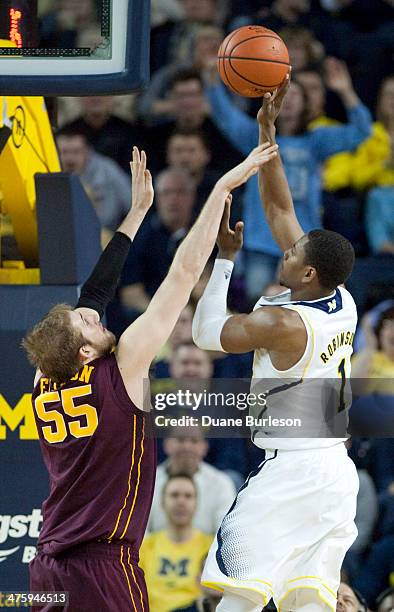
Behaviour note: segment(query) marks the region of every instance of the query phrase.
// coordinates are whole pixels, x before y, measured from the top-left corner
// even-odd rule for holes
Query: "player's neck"
[[[333,294],[334,290],[325,289],[319,287],[315,288],[308,288],[296,290],[291,290],[291,301],[312,301],[327,298]]]
[[[172,542],[179,543],[187,541],[191,539],[193,534],[193,529],[192,525],[178,526],[170,524],[167,528],[167,534],[169,538]]]

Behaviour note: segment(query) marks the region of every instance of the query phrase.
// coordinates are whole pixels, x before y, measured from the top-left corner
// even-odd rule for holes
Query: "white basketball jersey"
[[[355,304],[351,295],[346,289],[338,287],[329,297],[311,301],[291,301],[290,289],[276,296],[260,298],[253,310],[266,306],[277,306],[297,311],[304,322],[307,333],[307,343],[305,351],[300,360],[288,370],[280,371],[273,366],[267,350],[263,349],[256,350],[254,355],[252,391],[266,389],[268,401],[265,408],[252,409],[250,413],[257,417],[252,432],[253,442],[260,448],[289,450],[322,448],[335,445],[346,440],[346,426],[341,428],[340,438],[326,432],[332,431],[327,422],[339,422],[338,414],[343,414],[343,419],[347,418],[344,402],[344,391],[350,389],[346,382],[350,375],[350,360],[353,350],[352,346],[357,322],[357,313]],[[301,428],[287,426],[290,417],[303,423]],[[335,405],[331,417],[327,418],[327,407]],[[350,404],[347,397],[346,408]]]

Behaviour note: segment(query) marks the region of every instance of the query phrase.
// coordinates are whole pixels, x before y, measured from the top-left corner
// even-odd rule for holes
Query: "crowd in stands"
[[[130,204],[129,156],[133,144],[145,149],[155,184],[155,205],[138,234],[116,298],[107,313],[109,326],[117,335],[144,310],[165,275],[176,250],[220,174],[240,161],[257,143],[259,101],[240,98],[224,87],[215,68],[215,55],[223,37],[238,26],[259,23],[281,34],[289,47],[293,80],[277,122],[278,142],[299,220],[305,231],[321,226],[343,233],[353,244],[357,255],[354,272],[347,285],[356,300],[360,318],[352,371],[358,393],[352,408],[350,453],[361,477],[356,522],[360,534],[345,559],[337,609],[346,612],[370,609],[382,612],[394,609],[394,124],[394,5],[392,0],[152,0],[151,79],[146,90],[121,102],[115,97],[59,101],[58,148],[63,169],[78,173],[106,233],[114,230]],[[209,543],[243,479],[258,464],[261,452],[246,439],[205,439],[200,430],[191,435],[175,431],[159,445],[160,458],[154,502],[141,558],[151,595],[152,611],[204,610],[204,599],[214,604],[217,594],[199,590],[199,576]],[[272,239],[259,202],[257,179],[251,179],[244,190],[234,193],[232,219],[245,221],[245,243],[230,289],[229,307],[233,311],[248,311],[262,294],[276,294],[282,289],[275,284],[280,253]],[[211,272],[209,263],[170,339],[152,366],[152,387],[164,390],[170,379],[241,378],[251,376],[252,355],[209,354],[192,345],[191,329],[193,310]],[[65,46],[82,35],[88,13],[99,20],[99,2],[78,0],[78,19],[71,26],[66,6],[76,4],[71,0],[58,0],[60,10],[43,13],[40,32],[47,44]]]

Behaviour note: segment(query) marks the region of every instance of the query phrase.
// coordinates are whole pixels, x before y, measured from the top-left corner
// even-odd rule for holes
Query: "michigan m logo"
[[[328,313],[330,313],[336,310],[337,305],[336,303],[336,299],[334,299],[328,302]]]
[[[14,408],[8,404],[4,396],[0,394],[0,441],[6,439],[7,431],[5,423],[12,432],[19,426],[19,438],[23,440],[36,440],[39,438],[31,402],[31,394],[24,394]]]
[[[160,559],[161,563],[159,571],[159,575],[164,575],[175,574],[178,576],[188,576],[188,569],[187,567],[191,559],[182,559],[175,563],[172,563],[169,559],[163,558]]]

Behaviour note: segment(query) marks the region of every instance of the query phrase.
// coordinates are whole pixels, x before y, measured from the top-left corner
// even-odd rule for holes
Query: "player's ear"
[[[94,351],[93,347],[88,344],[84,344],[79,350],[79,354],[81,362],[81,363],[85,363],[88,360],[93,358],[94,356],[93,351]]]
[[[309,265],[306,269],[303,277],[302,280],[303,283],[309,283],[315,279],[317,278],[317,276],[316,269],[310,266]]]

